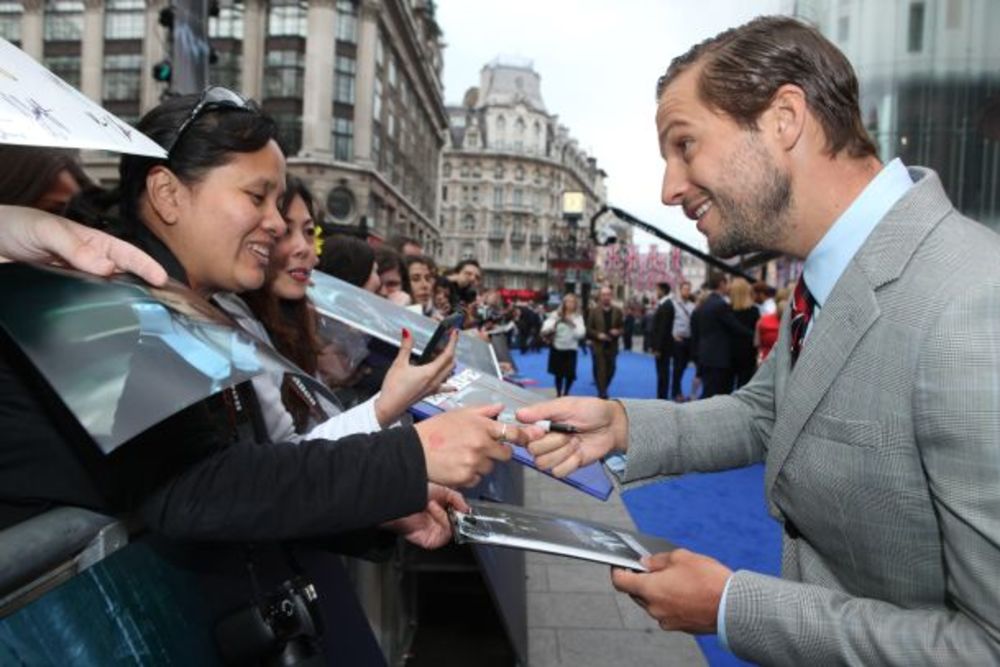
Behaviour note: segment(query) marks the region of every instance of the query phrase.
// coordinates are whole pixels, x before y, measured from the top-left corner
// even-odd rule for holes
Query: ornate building
[[[596,159],[588,156],[544,105],[540,90],[540,77],[530,64],[496,61],[481,69],[480,87],[468,90],[462,105],[448,107],[450,131],[442,158],[440,223],[443,245],[442,261],[452,265],[467,257],[477,258],[483,267],[485,286],[538,291],[572,289],[592,282],[593,259],[586,224],[605,200],[604,172],[598,168]],[[573,221],[564,217],[563,194],[577,191],[583,195],[583,209]]]
[[[221,0],[207,28],[214,54],[208,81],[232,87],[255,99],[278,121],[291,172],[305,179],[325,207],[328,221],[357,226],[363,221],[378,236],[400,233],[419,238],[432,253],[441,248],[437,224],[438,168],[448,126],[440,77],[442,68],[441,35],[429,0]],[[169,56],[166,29],[159,24],[160,12],[170,4],[165,0],[30,0],[26,2],[0,2],[0,35],[15,43],[81,91],[130,123],[157,103],[167,86],[152,79],[151,66]],[[103,183],[112,184],[117,177],[117,159],[100,154],[84,155],[85,168]]]

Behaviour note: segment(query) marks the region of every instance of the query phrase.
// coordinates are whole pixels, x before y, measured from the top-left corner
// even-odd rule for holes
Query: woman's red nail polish
[[[403,328],[402,331],[402,335],[404,339],[408,339],[410,337],[410,333],[407,328]]]

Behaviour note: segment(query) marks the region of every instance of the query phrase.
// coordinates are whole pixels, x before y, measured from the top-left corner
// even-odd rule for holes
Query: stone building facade
[[[469,256],[477,259],[483,267],[485,286],[520,290],[561,291],[592,280],[593,258],[586,224],[606,199],[603,171],[598,168],[596,160],[585,153],[554,114],[547,112],[541,96],[540,77],[530,64],[496,60],[482,68],[479,87],[468,90],[461,105],[447,107],[451,131],[442,157],[440,226],[443,244],[442,262],[452,265]],[[566,222],[563,215],[563,194],[569,192],[582,192],[584,205],[579,221]]]
[[[220,0],[218,14],[209,19],[208,32],[216,61],[209,67],[209,82],[229,86],[258,101],[277,120],[291,172],[305,179],[323,205],[329,221],[349,225],[365,224],[374,235],[406,234],[420,239],[431,253],[440,250],[438,219],[438,171],[448,126],[440,79],[443,65],[441,35],[429,0]],[[158,103],[167,86],[152,79],[151,67],[168,56],[167,32],[158,22],[168,0],[29,0],[25,2],[0,2],[0,36],[7,38],[110,111],[131,123]],[[85,168],[103,184],[115,182],[117,159],[99,154],[84,155]]]

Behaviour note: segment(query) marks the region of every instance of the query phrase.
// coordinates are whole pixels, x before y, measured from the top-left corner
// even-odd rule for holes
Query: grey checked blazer
[[[781,579],[744,571],[735,572],[729,586],[725,620],[729,646],[741,657],[767,665],[1000,665],[1000,236],[954,211],[935,172],[911,168],[915,184],[879,223],[844,272],[815,321],[794,371],[790,367],[788,317],[783,318],[779,342],[751,382],[737,393],[681,406],[657,401],[623,401],[629,418],[628,479],[731,468],[766,461],[765,489],[770,512],[786,524]]]

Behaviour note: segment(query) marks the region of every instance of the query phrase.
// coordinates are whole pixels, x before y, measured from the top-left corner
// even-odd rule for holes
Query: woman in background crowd
[[[434,311],[433,300],[433,292],[437,270],[434,261],[425,255],[409,255],[404,258],[405,268],[408,279],[409,291],[413,303],[410,308],[426,316],[432,316]]]
[[[778,338],[780,330],[780,323],[788,303],[787,290],[781,288],[776,295],[776,308],[774,312],[763,315],[759,318],[755,328],[754,344],[757,350],[758,358],[758,365],[766,359]]]
[[[375,250],[375,260],[381,284],[378,293],[397,305],[404,306],[410,305],[411,301],[409,294],[410,289],[407,272],[400,255],[393,249],[383,245]]]
[[[0,171],[0,205],[24,206],[58,214],[64,213],[69,202],[82,191],[94,186],[77,162],[76,151],[62,149],[0,144],[0,165],[7,166]]]
[[[557,396],[567,396],[575,380],[579,342],[586,336],[586,327],[582,316],[579,312],[577,297],[573,294],[565,294],[559,308],[545,320],[541,330],[542,336],[552,336],[548,365],[548,372],[554,376]]]
[[[313,197],[300,179],[288,176],[281,211],[287,226],[286,233],[278,240],[272,253],[265,286],[244,295],[249,311],[232,299],[223,304],[247,328],[270,340],[279,351],[311,375],[317,375],[319,354],[329,355],[316,334],[316,314],[306,294],[312,270],[317,264]],[[331,439],[354,433],[372,433],[397,421],[411,405],[437,390],[454,366],[454,345],[449,345],[438,359],[424,366],[411,365],[412,339],[406,334],[401,341],[399,351],[382,384],[384,390],[366,402],[342,414],[336,406],[324,405],[321,397],[313,396],[301,382],[294,378],[264,374],[254,378],[253,385],[262,403],[270,408],[262,411],[272,441],[297,440],[300,434]]]
[[[738,321],[742,323],[750,332],[754,331],[760,315],[753,298],[752,288],[749,282],[743,278],[735,277],[730,284],[729,293],[733,313]],[[733,335],[733,368],[736,388],[742,387],[751,379],[757,368],[757,352],[751,336],[745,336]]]
[[[435,319],[440,320],[453,313],[458,305],[459,300],[454,287],[454,283],[443,276],[439,276],[435,279],[433,291],[433,311],[432,315]]]

